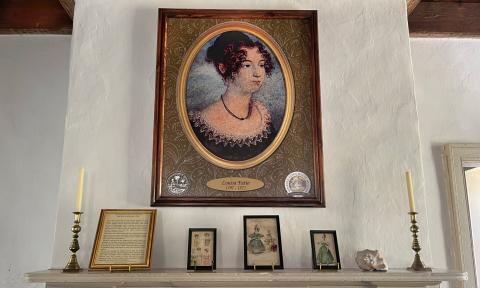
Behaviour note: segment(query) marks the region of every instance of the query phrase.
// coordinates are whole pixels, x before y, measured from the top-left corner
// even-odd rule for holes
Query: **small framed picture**
[[[216,270],[216,228],[190,228],[189,231],[188,245],[188,249],[187,270]]]
[[[278,215],[260,215],[258,216],[244,216],[244,269],[283,269],[283,262],[280,227]]]
[[[93,249],[90,261],[89,268],[93,270],[115,270],[149,269],[151,264],[152,247],[156,215],[156,209],[102,209],[100,215]]]
[[[336,233],[336,231],[332,230],[310,230],[312,252],[313,266],[314,269],[332,269],[337,270],[341,269],[340,259],[339,254]]]

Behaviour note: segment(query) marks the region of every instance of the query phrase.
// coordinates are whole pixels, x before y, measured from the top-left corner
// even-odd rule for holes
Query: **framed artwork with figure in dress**
[[[279,219],[279,215],[246,215],[244,218],[244,269],[283,269],[283,259],[280,228]]]
[[[317,24],[316,11],[223,10],[159,9],[156,90],[152,176],[152,205],[227,206],[294,206],[323,207],[323,182]]]
[[[336,233],[336,231],[332,230],[310,230],[311,245],[312,251],[313,269],[332,269],[337,270],[341,269],[340,259],[339,254]]]

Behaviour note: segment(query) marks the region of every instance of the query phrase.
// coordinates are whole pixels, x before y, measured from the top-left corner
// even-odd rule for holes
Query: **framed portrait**
[[[189,230],[188,247],[187,270],[216,270],[216,228],[190,228]]]
[[[259,215],[255,216],[244,216],[244,269],[283,269],[283,262],[279,216],[277,215]]]
[[[336,233],[336,231],[332,230],[310,230],[311,246],[312,251],[313,269],[332,269],[337,270],[341,269],[340,259],[339,254]]]
[[[152,174],[152,206],[175,205],[202,206],[293,206],[324,207],[320,96],[318,58],[317,11],[211,10],[159,9],[153,155]]]
[[[150,268],[153,237],[156,217],[156,209],[102,209],[101,211],[92,254],[90,260],[89,268],[93,270],[119,270],[146,269]]]

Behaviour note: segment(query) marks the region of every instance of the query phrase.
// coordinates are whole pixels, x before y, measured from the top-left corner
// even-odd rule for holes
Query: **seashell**
[[[381,253],[377,250],[373,250],[365,249],[366,250],[359,251],[357,252],[355,260],[360,269],[367,271],[387,271],[388,269],[388,265],[384,259]]]

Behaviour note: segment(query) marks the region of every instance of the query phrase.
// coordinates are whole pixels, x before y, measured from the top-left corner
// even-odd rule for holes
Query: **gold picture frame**
[[[100,215],[93,249],[92,250],[89,267],[92,270],[121,270],[144,269],[149,269],[151,264],[151,258],[152,246],[156,216],[156,209],[102,209]]]
[[[278,43],[266,32],[258,27],[245,22],[235,21],[231,21],[223,23],[217,24],[201,34],[187,52],[179,72],[177,87],[177,107],[181,123],[184,131],[189,141],[197,152],[205,159],[215,165],[227,169],[246,169],[257,165],[267,159],[281,144],[287,133],[293,116],[295,97],[293,74],[287,59]],[[286,97],[285,110],[282,123],[273,142],[262,152],[258,155],[250,159],[241,161],[231,161],[220,158],[204,147],[195,134],[190,123],[187,109],[186,100],[187,79],[194,60],[200,49],[209,41],[213,38],[227,31],[239,31],[253,35],[267,45],[276,57],[285,78],[285,83]]]

